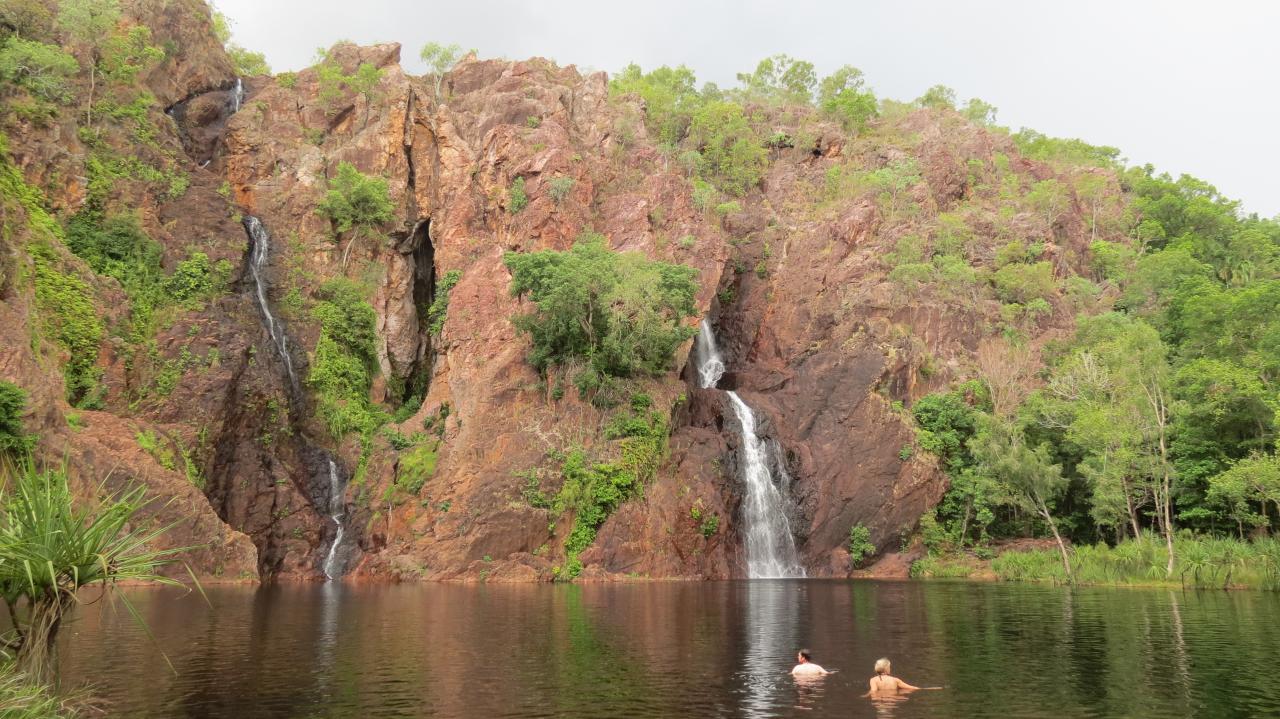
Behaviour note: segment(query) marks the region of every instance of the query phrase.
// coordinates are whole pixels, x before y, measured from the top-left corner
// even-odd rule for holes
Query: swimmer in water
[[[795,676],[800,677],[806,677],[821,676],[833,673],[826,670],[822,667],[811,661],[811,654],[808,649],[803,649],[798,652],[797,659],[798,663],[793,669],[791,673]]]
[[[891,664],[887,658],[881,658],[876,661],[874,668],[876,675],[869,680],[869,691],[865,696],[889,695],[914,691],[921,688],[909,684],[891,675]]]

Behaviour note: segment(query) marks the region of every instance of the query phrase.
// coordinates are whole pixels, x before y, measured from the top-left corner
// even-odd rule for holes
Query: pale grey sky
[[[633,60],[645,68],[686,63],[704,80],[731,87],[736,72],[750,70],[761,57],[781,52],[816,63],[820,75],[846,63],[861,68],[878,95],[908,101],[938,82],[953,87],[962,100],[975,95],[999,107],[998,123],[1119,147],[1132,163],[1151,163],[1172,174],[1191,173],[1216,185],[1225,195],[1242,200],[1244,210],[1267,216],[1280,215],[1280,186],[1270,174],[1280,168],[1280,95],[1275,88],[1280,67],[1280,3],[1263,0],[1073,0],[875,1],[651,0],[626,4],[589,0],[215,0],[219,8],[233,20],[234,41],[265,53],[275,72],[308,66],[317,48],[345,38],[360,43],[395,41],[403,43],[402,62],[410,72],[422,72],[416,50],[430,40],[476,48],[482,57],[549,57],[561,63],[614,72]]]

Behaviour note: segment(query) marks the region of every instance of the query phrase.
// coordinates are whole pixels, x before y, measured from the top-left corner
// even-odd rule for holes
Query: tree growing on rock
[[[818,82],[813,63],[792,58],[784,53],[761,59],[753,73],[738,73],[737,78],[742,85],[740,93],[745,101],[806,105],[811,103],[814,89]]]
[[[440,96],[444,74],[450,70],[457,62],[461,54],[461,47],[456,44],[444,45],[433,41],[426,44],[420,51],[420,57],[430,69],[434,80],[434,94],[437,101],[441,100]]]
[[[849,132],[858,132],[878,113],[878,104],[874,94],[866,88],[862,71],[850,65],[845,65],[821,81],[818,93],[818,107],[823,113],[837,121]]]
[[[343,253],[343,266],[345,267],[352,243],[362,235],[373,236],[377,227],[394,219],[394,206],[390,198],[387,181],[383,178],[367,176],[357,170],[353,164],[344,161],[339,164],[336,176],[330,180],[327,192],[316,211],[330,220],[337,236],[350,232],[351,236]]]
[[[70,96],[69,79],[79,72],[80,68],[75,58],[55,46],[14,36],[0,45],[0,82],[23,88],[39,99],[51,102],[66,102]]]
[[[574,381],[584,394],[609,378],[660,374],[669,369],[674,350],[696,332],[682,321],[694,313],[697,271],[687,266],[650,260],[637,253],[618,253],[608,248],[604,236],[587,232],[570,250],[506,254],[503,261],[512,274],[511,294],[528,297],[536,305],[532,312],[513,318],[517,328],[533,341],[528,361],[540,371],[562,364],[585,364]]]
[[[89,94],[86,106],[86,123],[92,125],[92,108],[97,76],[97,66],[101,58],[101,51],[105,42],[111,35],[120,21],[121,13],[118,0],[65,0],[60,4],[57,22],[59,27],[76,42],[85,45],[90,55],[90,83]]]

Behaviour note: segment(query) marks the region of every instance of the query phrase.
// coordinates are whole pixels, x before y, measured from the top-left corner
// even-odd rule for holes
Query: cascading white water
[[[746,490],[744,516],[748,577],[753,578],[778,578],[805,577],[805,571],[799,564],[792,535],[785,511],[786,501],[774,482],[769,465],[767,448],[756,432],[756,422],[753,411],[734,391],[726,391],[741,428],[743,477]],[[701,387],[714,389],[726,370],[708,323],[704,320],[700,326],[696,343]]]
[[[283,327],[274,317],[269,308],[266,291],[265,268],[269,260],[270,246],[270,235],[259,219],[253,216],[245,216],[244,225],[251,241],[250,273],[255,284],[255,295],[267,329],[272,340],[279,352],[287,371],[291,389],[296,397],[300,389],[289,348],[288,337]]]
[[[241,78],[237,78],[232,93],[232,112],[233,114],[239,111],[242,105],[245,95],[243,83]]]
[[[331,518],[336,525],[336,533],[323,566],[324,574],[331,580],[341,573],[337,565],[338,553],[344,537],[345,502],[344,497],[345,488],[335,462],[331,458],[328,463],[329,467],[330,492],[329,507]]]

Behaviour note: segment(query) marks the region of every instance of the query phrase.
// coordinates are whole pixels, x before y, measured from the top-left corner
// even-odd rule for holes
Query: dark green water
[[[211,606],[198,596],[155,590],[129,591],[157,640],[151,644],[123,607],[98,604],[81,609],[60,644],[64,677],[73,685],[91,681],[117,717],[830,717],[1215,717],[1280,716],[1280,598],[1271,594],[1058,588],[995,584],[778,581],[558,586],[424,585],[372,587],[292,586],[208,589]],[[878,706],[860,696],[878,656],[891,657],[897,675],[912,683],[947,687]],[[787,673],[799,646],[809,646],[820,664],[840,670],[814,686],[799,686]]]

